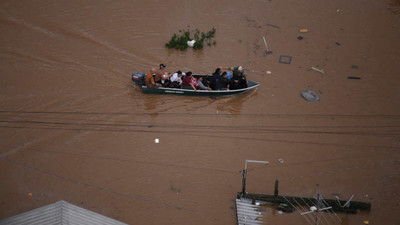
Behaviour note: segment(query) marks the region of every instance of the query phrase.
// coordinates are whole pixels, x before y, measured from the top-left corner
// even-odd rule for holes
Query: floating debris
[[[311,69],[321,73],[324,74],[325,73],[323,69],[320,69],[315,67],[311,67]]]
[[[265,37],[263,35],[263,39],[266,49],[265,53],[264,51],[264,56],[269,55],[267,54],[272,54],[272,51],[269,50]]]
[[[155,140],[156,145],[157,144],[159,143],[159,139],[157,137]]]
[[[361,78],[360,77],[350,76],[349,75],[348,79],[353,79],[360,80]]]
[[[190,40],[192,41],[187,41],[187,44],[189,47],[193,47],[196,41],[194,40]]]
[[[270,24],[268,24],[268,23],[264,25],[272,27],[279,29],[280,27],[276,25]]]
[[[358,69],[360,68],[356,65],[352,65],[351,68],[354,69]]]
[[[314,92],[310,90],[305,90],[301,92],[302,97],[308,101],[311,102],[319,101],[320,100],[319,95]]]
[[[305,38],[301,36],[298,36],[297,39],[299,40],[303,40]]]
[[[303,33],[307,33],[308,31],[308,29],[302,28],[304,29],[300,29],[299,32]]]
[[[277,160],[281,163],[284,163],[284,160],[281,158],[280,158]]]
[[[338,46],[342,45],[340,44],[342,43],[336,42],[334,43]]]
[[[281,55],[279,59],[279,63],[288,64],[290,64],[292,59],[292,57],[290,56]]]
[[[281,203],[276,209],[285,213],[291,213],[295,211],[295,208],[284,203]]]

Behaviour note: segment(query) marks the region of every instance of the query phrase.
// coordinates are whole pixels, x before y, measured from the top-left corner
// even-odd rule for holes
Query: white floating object
[[[315,67],[311,67],[311,69],[312,69],[323,74],[326,72],[322,69],[320,69]]]
[[[284,160],[281,158],[280,158],[277,160],[281,163],[284,163]]]
[[[156,145],[157,144],[159,143],[159,139],[157,137],[155,140]]]
[[[187,41],[187,44],[189,47],[193,47],[196,41],[194,40],[190,40],[192,41]]]
[[[315,206],[311,206],[310,209],[313,213],[314,212],[317,210],[317,207]]]
[[[319,94],[317,94],[314,92],[310,90],[305,90],[301,92],[302,97],[308,101],[311,102],[319,101],[320,99],[318,95]]]
[[[269,71],[266,71],[267,74],[271,74],[273,72]]]

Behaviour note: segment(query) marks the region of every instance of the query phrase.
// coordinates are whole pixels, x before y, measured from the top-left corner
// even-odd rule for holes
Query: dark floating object
[[[151,128],[155,125],[149,125],[148,128]]]
[[[320,100],[319,95],[314,92],[310,90],[305,90],[301,92],[302,97],[308,101],[311,102],[319,101]]]
[[[295,208],[284,203],[281,203],[276,209],[286,213],[291,213],[295,211]]]
[[[356,65],[352,65],[351,68],[354,69],[358,69],[360,68]]]
[[[280,27],[276,25],[266,23],[268,24],[265,25],[279,29]]]
[[[304,39],[304,37],[300,36],[298,36],[297,39],[300,40]]]
[[[338,46],[342,45],[340,44],[342,43],[336,42],[334,43]]]
[[[279,63],[288,64],[290,64],[292,59],[292,57],[290,56],[281,55],[279,59]]]
[[[360,80],[362,78],[359,77],[349,76],[348,79],[353,79]]]

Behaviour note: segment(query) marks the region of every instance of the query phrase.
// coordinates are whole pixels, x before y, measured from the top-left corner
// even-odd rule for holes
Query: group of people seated
[[[218,67],[212,75],[212,76],[205,75],[203,76],[199,76],[196,78],[193,76],[191,71],[184,73],[182,71],[178,71],[172,74],[164,71],[166,64],[160,64],[158,69],[152,68],[149,73],[147,73],[145,81],[146,85],[151,88],[164,87],[174,88],[191,89],[195,91],[198,90],[230,90],[246,88],[247,86],[247,80],[243,70],[242,66],[234,67]],[[226,71],[222,72],[223,69],[232,71],[232,73]]]

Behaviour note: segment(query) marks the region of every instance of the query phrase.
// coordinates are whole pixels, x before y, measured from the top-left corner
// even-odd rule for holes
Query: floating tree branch
[[[191,31],[195,34],[193,34],[193,38],[191,38],[191,33],[188,26],[187,30],[179,30],[178,34],[174,33],[169,42],[165,44],[166,47],[171,48],[180,49],[178,50],[184,51],[188,46],[187,42],[192,40],[196,40],[193,46],[194,49],[202,49],[204,45],[204,41],[208,46],[216,45],[216,41],[212,39],[216,33],[216,29],[214,28],[213,28],[209,31],[207,33],[201,32],[197,29],[195,31]]]

